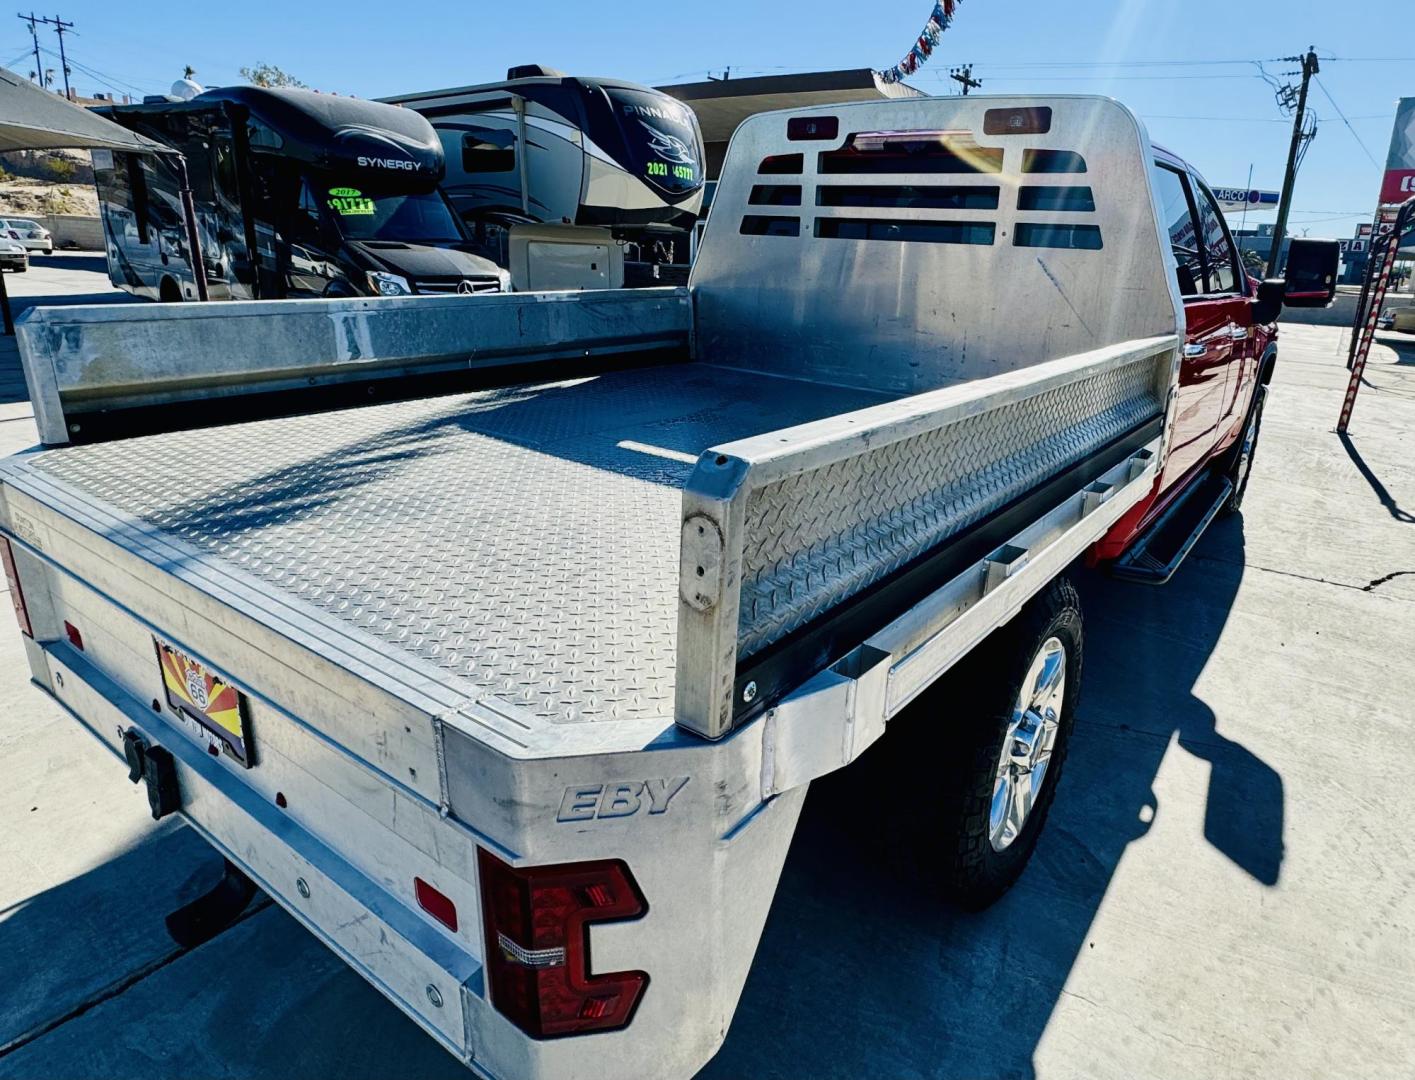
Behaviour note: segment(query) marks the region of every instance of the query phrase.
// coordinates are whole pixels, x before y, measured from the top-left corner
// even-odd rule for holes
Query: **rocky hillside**
[[[22,151],[0,154],[0,213],[31,216],[49,214],[96,215],[98,211],[91,160],[87,151],[58,150],[54,151]]]

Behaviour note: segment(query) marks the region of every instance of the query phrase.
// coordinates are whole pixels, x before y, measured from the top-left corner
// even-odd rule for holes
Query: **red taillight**
[[[458,918],[455,904],[451,899],[418,876],[415,880],[415,893],[418,904],[429,914],[455,933],[458,928]]]
[[[11,599],[21,632],[26,636],[33,638],[33,630],[17,571],[10,542],[7,538],[0,536],[0,561],[3,565]]]
[[[65,620],[64,625],[66,636],[71,645],[79,651],[84,651],[84,645],[82,635],[79,629],[71,623]]]
[[[589,926],[594,923],[635,918],[648,908],[626,864],[613,860],[516,869],[479,849],[479,865],[486,944],[486,965],[493,1004],[524,1031],[537,1038],[611,1030],[628,1024],[650,978],[642,970],[590,975]]]

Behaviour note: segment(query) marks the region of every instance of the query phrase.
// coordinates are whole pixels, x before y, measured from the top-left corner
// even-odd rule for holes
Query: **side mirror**
[[[1336,294],[1336,278],[1340,255],[1339,242],[1335,240],[1294,239],[1289,242],[1289,251],[1285,276],[1286,283],[1285,304],[1291,307],[1325,308],[1330,305]]]
[[[1280,278],[1271,278],[1261,282],[1258,287],[1256,299],[1253,303],[1252,318],[1254,324],[1263,325],[1276,321],[1282,309],[1286,292],[1286,282]]]

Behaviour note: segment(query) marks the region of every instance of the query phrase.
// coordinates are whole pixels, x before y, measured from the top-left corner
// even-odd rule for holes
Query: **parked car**
[[[1398,332],[1415,333],[1415,308],[1407,308],[1393,312],[1391,328]]]
[[[0,270],[6,269],[24,273],[28,268],[28,253],[23,244],[18,241],[7,238],[0,238]]]
[[[3,231],[6,238],[20,242],[26,250],[52,254],[54,245],[52,235],[49,231],[31,219],[7,218],[3,220]]]

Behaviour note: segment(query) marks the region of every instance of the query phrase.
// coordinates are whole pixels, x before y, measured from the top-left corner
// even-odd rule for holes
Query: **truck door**
[[[1175,426],[1161,484],[1165,489],[1205,458],[1216,438],[1216,429],[1223,402],[1224,382],[1233,343],[1228,330],[1228,311],[1222,299],[1210,296],[1200,233],[1196,225],[1199,219],[1187,173],[1157,162],[1156,185],[1162,220],[1169,234],[1179,289],[1184,303],[1187,327],[1177,393]]]
[[[1208,286],[1204,305],[1210,312],[1216,328],[1216,346],[1227,336],[1228,351],[1222,400],[1218,413],[1216,439],[1222,438],[1237,421],[1238,403],[1246,398],[1247,383],[1256,376],[1251,300],[1248,296],[1248,281],[1225,221],[1211,192],[1199,177],[1191,177],[1192,189],[1198,208]],[[1215,349],[1215,362],[1222,351]]]

